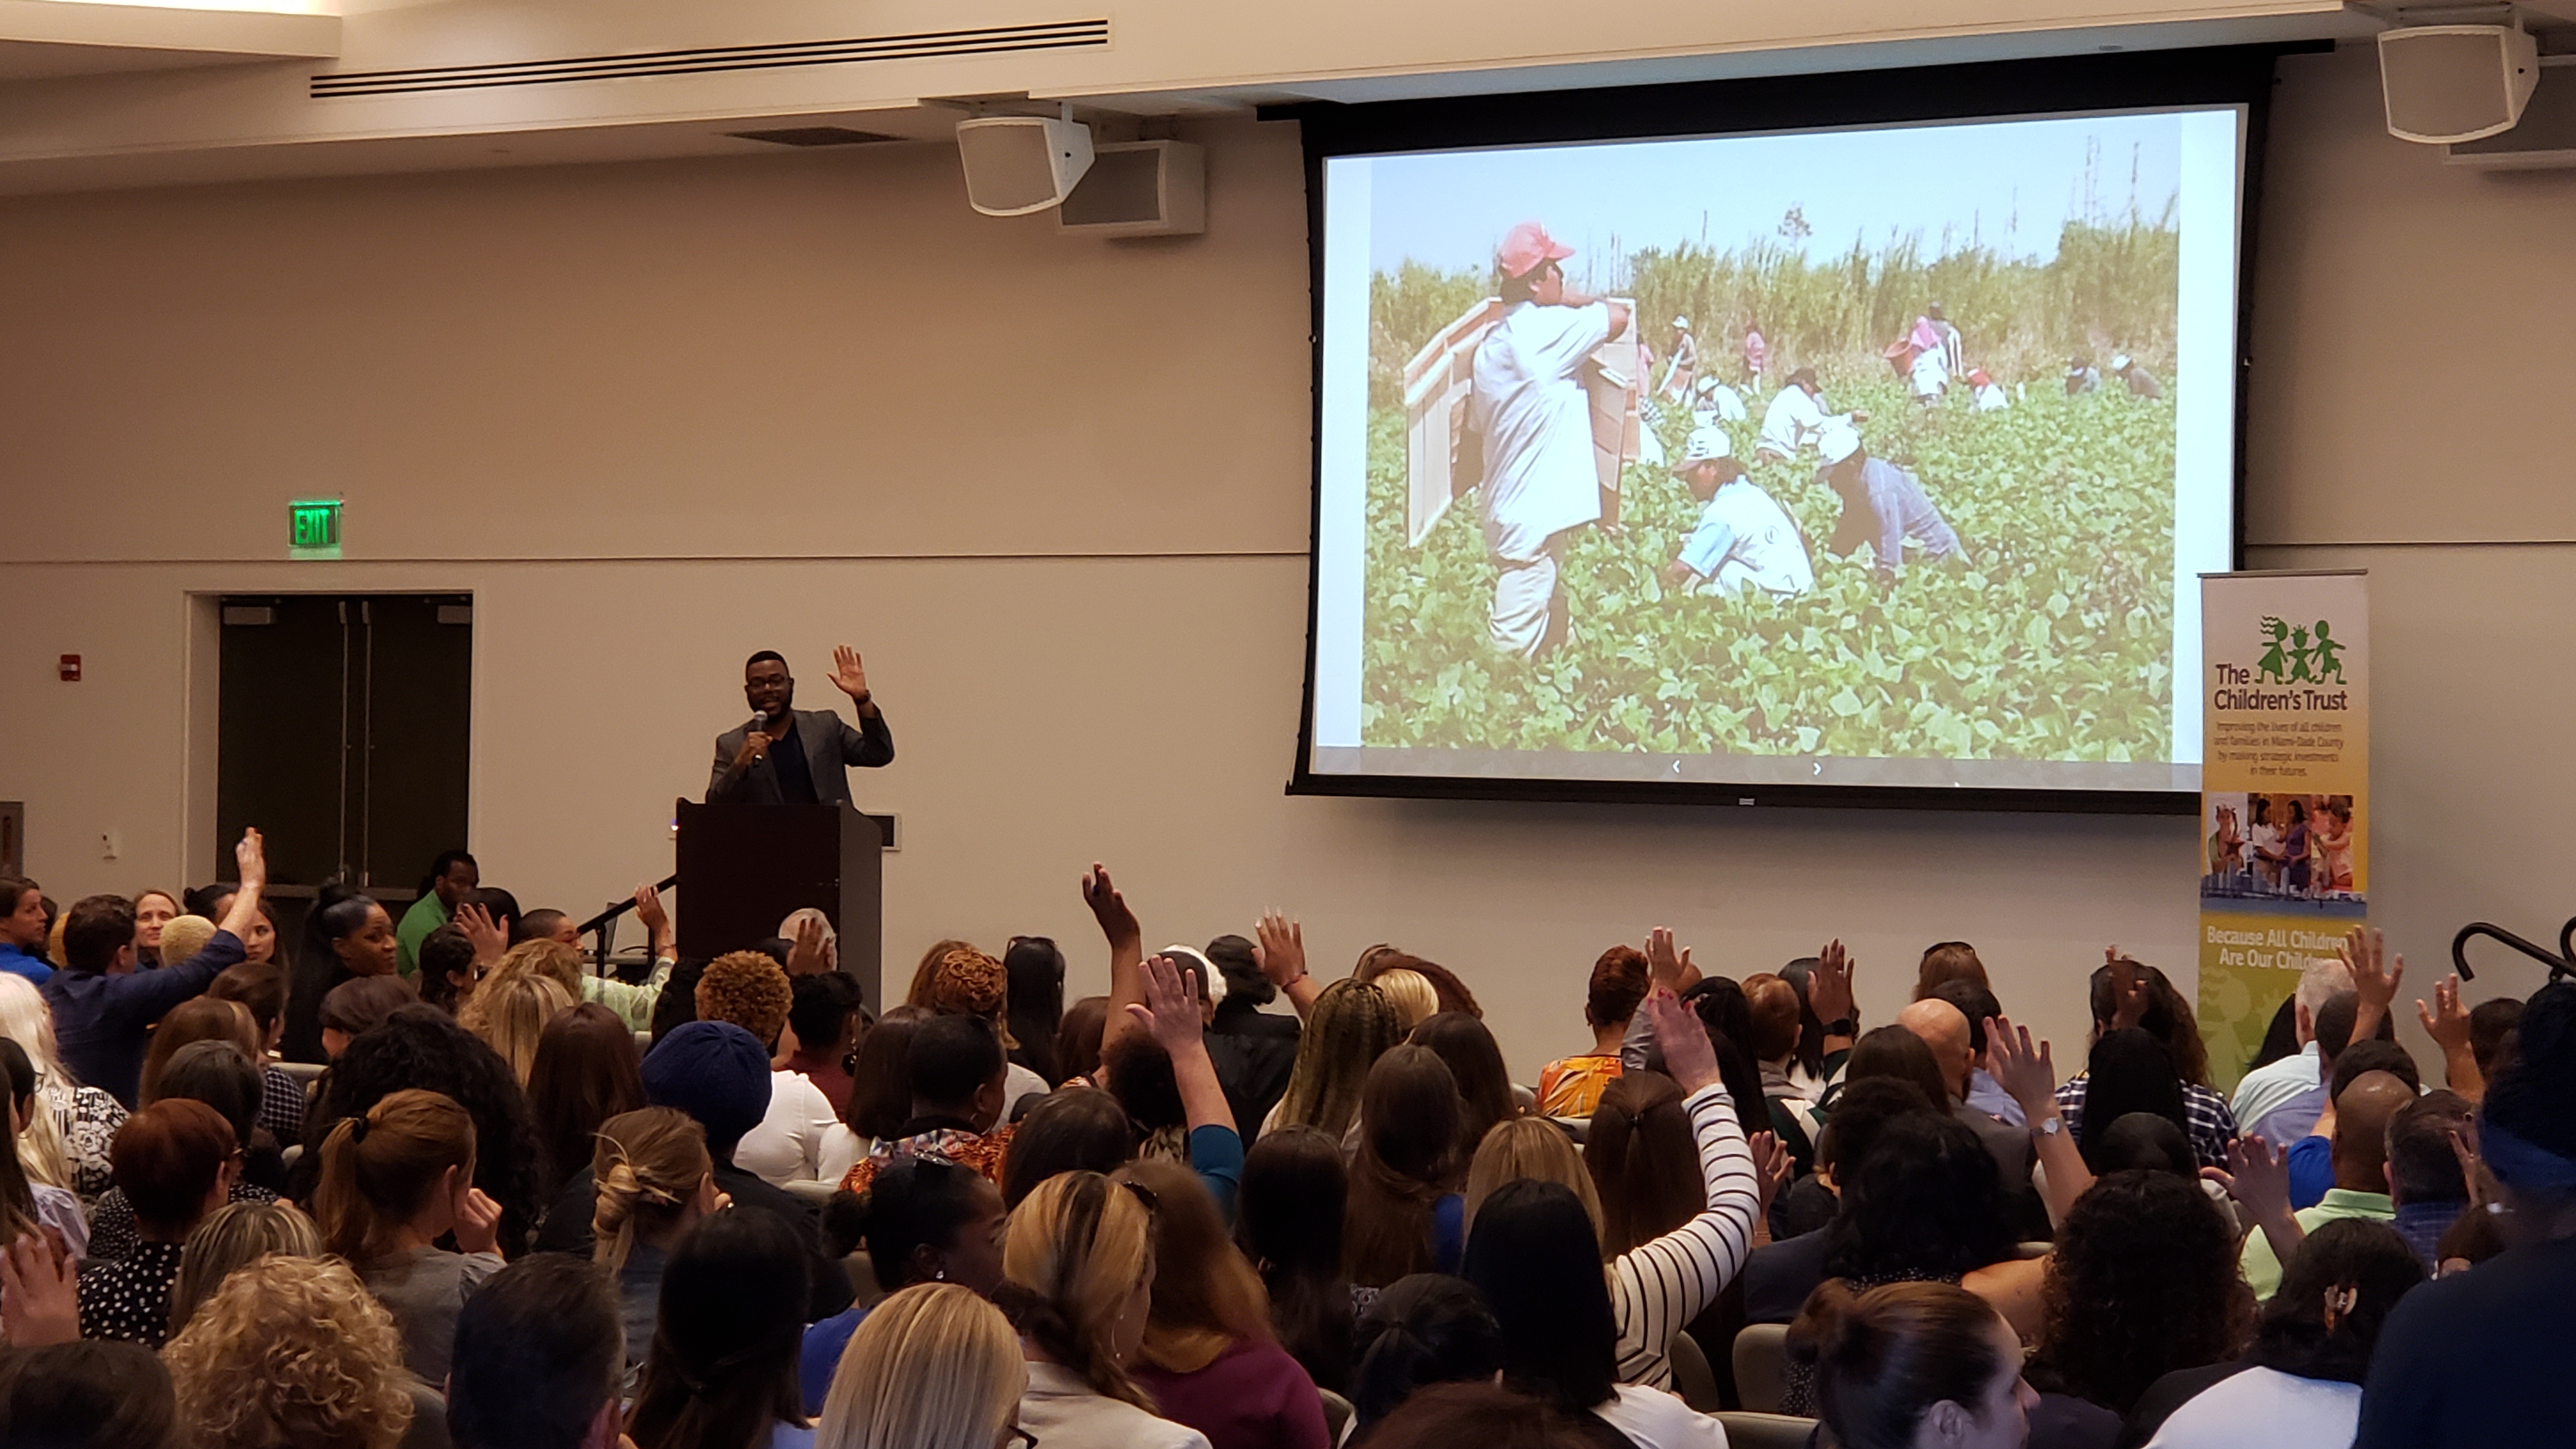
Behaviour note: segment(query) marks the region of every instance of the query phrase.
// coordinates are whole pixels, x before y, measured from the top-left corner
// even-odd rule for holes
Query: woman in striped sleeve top
[[[1604,1245],[1617,1334],[1619,1381],[1668,1389],[1673,1379],[1668,1352],[1671,1336],[1709,1307],[1739,1270],[1749,1251],[1753,1226],[1764,1208],[1761,1173],[1716,1066],[1714,1050],[1698,1019],[1665,988],[1658,987],[1639,1009],[1649,1017],[1687,1114],[1697,1156],[1697,1176],[1684,1178],[1697,1202],[1677,1228],[1639,1241],[1628,1230],[1665,1211],[1643,1190],[1629,1187],[1655,1174],[1682,1171],[1651,1149],[1623,1151],[1615,1165],[1604,1155],[1590,1169],[1566,1135],[1544,1118],[1524,1117],[1496,1126],[1476,1154],[1466,1193],[1471,1243],[1476,1213],[1488,1196],[1508,1181],[1525,1178],[1559,1183],[1577,1194]],[[1767,1154],[1785,1157],[1767,1133],[1755,1139]],[[1592,1130],[1597,1138],[1613,1125],[1597,1115]],[[1615,1227],[1603,1198],[1620,1204]]]
[[[1670,1079],[1646,1072],[1623,1077],[1604,1098],[1589,1135],[1584,1161],[1601,1204],[1602,1251],[1608,1257],[1622,1382],[1669,1389],[1673,1380],[1668,1351],[1672,1337],[1714,1303],[1751,1251],[1754,1227],[1766,1209],[1768,1176],[1758,1167],[1780,1153],[1767,1132],[1748,1141],[1731,1094],[1721,1078],[1714,1048],[1700,1020],[1666,988],[1660,988],[1644,1003]]]

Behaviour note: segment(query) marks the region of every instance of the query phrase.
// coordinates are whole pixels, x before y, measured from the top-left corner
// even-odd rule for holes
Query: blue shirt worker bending
[[[1818,443],[1825,463],[1824,478],[1843,503],[1830,549],[1835,555],[1847,555],[1865,541],[1874,546],[1876,570],[1883,582],[1892,582],[1902,564],[1904,543],[1916,542],[1926,560],[1967,559],[1958,535],[1937,511],[1914,473],[1867,454],[1856,427],[1830,425]]]
[[[1730,438],[1722,428],[1702,427],[1690,434],[1675,473],[1705,506],[1699,522],[1666,572],[1669,581],[1685,590],[1735,594],[1750,588],[1782,599],[1804,593],[1813,587],[1812,567],[1799,529],[1777,502],[1747,477],[1743,464],[1732,456]]]

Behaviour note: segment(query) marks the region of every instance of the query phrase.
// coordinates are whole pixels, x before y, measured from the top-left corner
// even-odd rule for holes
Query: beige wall
[[[1923,942],[1977,940],[2008,1003],[2074,1051],[2082,975],[2108,940],[2165,964],[2190,959],[2189,822],[1925,813],[1474,805],[1286,799],[1303,653],[1309,409],[1303,194],[1293,132],[1234,124],[1210,130],[1210,235],[1114,248],[968,213],[950,154],[929,150],[61,197],[0,202],[0,479],[14,527],[0,550],[0,798],[27,799],[37,870],[57,897],[205,874],[211,843],[192,837],[190,594],[280,588],[474,591],[477,627],[473,847],[525,900],[581,909],[666,866],[669,800],[702,787],[710,737],[741,714],[733,673],[752,647],[786,650],[816,701],[835,639],[865,646],[903,750],[894,768],[857,777],[864,802],[904,813],[906,848],[888,862],[888,955],[949,933],[1051,932],[1075,945],[1079,986],[1101,969],[1072,885],[1088,860],[1111,860],[1157,939],[1203,939],[1275,904],[1303,913],[1324,966],[1391,938],[1468,972],[1519,1076],[1580,1041],[1581,974],[1602,945],[1670,923],[1718,970],[1762,970],[1840,933],[1862,956],[1865,1012],[1885,1019]],[[2391,214],[2435,206],[2465,235],[2576,222],[2576,178],[2463,179],[2368,129],[2368,52],[2285,64],[2264,215],[2251,513],[2257,543],[2548,535],[2565,413],[2494,388],[2448,393],[2450,375],[2499,355],[2547,379],[2546,340],[2568,334],[2568,295],[2497,285]],[[2567,693],[2563,548],[2256,549],[2252,563],[2367,564],[2376,576],[2380,917],[2419,960],[2473,914],[2540,932],[2576,906],[2547,841],[2569,787],[2546,748]],[[348,562],[283,563],[282,502],[326,490],[350,498]],[[2419,493],[2493,521],[2465,535],[2403,511]],[[2420,331],[2349,332],[2396,290]],[[2415,397],[2420,436],[2391,435],[2391,396]],[[87,682],[52,681],[60,652],[85,654]],[[2499,265],[2537,273],[2527,241]]]

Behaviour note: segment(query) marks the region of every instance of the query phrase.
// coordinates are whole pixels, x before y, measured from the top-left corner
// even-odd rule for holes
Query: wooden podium
[[[678,953],[697,960],[752,947],[775,934],[786,915],[806,907],[821,908],[839,933],[839,969],[860,981],[870,1011],[883,1012],[881,866],[885,839],[880,823],[846,805],[711,805],[677,801]]]

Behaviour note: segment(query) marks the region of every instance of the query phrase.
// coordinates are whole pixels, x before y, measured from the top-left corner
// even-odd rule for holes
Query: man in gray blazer
[[[793,710],[794,681],[782,656],[773,651],[756,652],[746,663],[744,690],[756,719],[718,737],[706,803],[751,804],[852,803],[845,766],[880,767],[894,759],[894,746],[889,729],[870,692],[859,653],[844,644],[835,649],[834,684],[855,702],[861,723],[855,729],[832,710]]]

